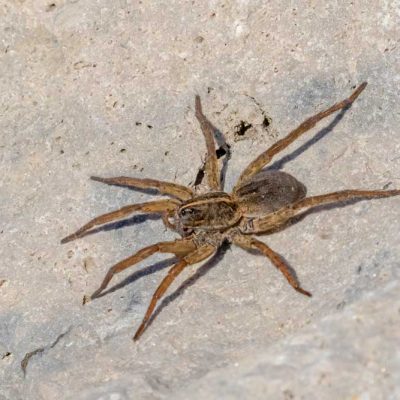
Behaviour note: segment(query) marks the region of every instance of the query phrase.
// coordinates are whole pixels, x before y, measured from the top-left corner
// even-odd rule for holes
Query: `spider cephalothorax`
[[[242,216],[239,205],[235,198],[224,192],[214,192],[205,195],[197,196],[194,199],[186,201],[177,211],[176,220],[182,227],[193,230],[194,229],[200,229],[209,231],[226,229],[236,224]]]
[[[155,292],[142,322],[134,336],[134,340],[138,339],[145,329],[158,301],[178,275],[186,266],[200,262],[213,255],[225,240],[248,250],[257,250],[269,258],[272,263],[282,272],[292,287],[304,295],[312,296],[300,286],[283,259],[266,244],[256,239],[253,234],[267,233],[283,227],[295,217],[317,206],[349,200],[388,197],[400,194],[400,190],[347,190],[316,196],[306,197],[306,187],[289,174],[279,171],[262,170],[273,157],[324,118],[339,110],[345,109],[353,103],[366,86],[365,81],[346,99],[306,120],[284,138],[277,142],[251,162],[242,173],[231,194],[223,192],[214,139],[214,127],[203,114],[199,95],[195,100],[195,112],[205,138],[207,149],[205,168],[209,192],[202,195],[196,195],[191,188],[173,183],[156,180],[124,177],[108,178],[91,177],[92,179],[107,184],[146,189],[155,189],[171,198],[146,203],[129,205],[115,211],[94,218],[73,234],[63,239],[62,244],[83,236],[96,226],[120,219],[138,211],[157,214],[161,216],[165,225],[179,233],[183,238],[170,242],[161,242],[144,248],[110,268],[99,288],[93,293],[90,299],[96,298],[107,286],[114,274],[120,272],[157,252],[175,254],[179,261],[172,267]]]

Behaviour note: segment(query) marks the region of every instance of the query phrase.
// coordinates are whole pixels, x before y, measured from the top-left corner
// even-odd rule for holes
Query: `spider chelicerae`
[[[400,194],[400,190],[345,190],[316,196],[306,197],[306,187],[286,172],[262,169],[280,152],[324,118],[336,112],[350,107],[366,86],[364,81],[348,98],[317,114],[306,120],[284,138],[278,141],[252,161],[241,174],[231,193],[227,193],[223,191],[214,138],[215,129],[202,112],[200,97],[195,96],[195,115],[199,122],[206,142],[207,152],[204,168],[209,192],[199,195],[191,188],[171,182],[127,177],[103,178],[92,176],[93,180],[111,185],[145,189],[154,189],[170,198],[130,205],[94,218],[70,236],[65,237],[60,243],[65,243],[81,237],[91,232],[94,227],[121,219],[135,212],[158,214],[166,226],[180,234],[181,239],[157,243],[144,248],[110,268],[99,288],[87,300],[97,298],[105,289],[114,275],[158,252],[174,254],[178,260],[170,269],[154,293],[142,322],[132,339],[136,340],[142,335],[153,313],[158,301],[178,275],[188,266],[202,261],[213,255],[224,242],[229,242],[248,250],[257,250],[266,256],[282,273],[293,288],[306,296],[311,296],[311,293],[303,289],[283,259],[265,243],[256,239],[253,235],[270,233],[284,227],[296,217],[318,206],[352,200],[388,197]]]

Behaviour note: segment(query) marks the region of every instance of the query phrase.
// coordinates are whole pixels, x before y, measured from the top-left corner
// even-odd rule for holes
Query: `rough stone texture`
[[[399,318],[400,309],[399,282],[395,282],[368,294],[361,300],[345,309],[328,316],[314,324],[309,328],[301,330],[294,335],[284,339],[264,350],[256,352],[226,368],[210,373],[198,381],[193,383],[174,398],[179,399],[187,399],[190,392],[190,399],[205,399],[209,398],[238,399],[248,398],[255,399],[354,399],[400,399],[400,357],[396,350],[400,341]]]
[[[264,238],[293,265],[304,287],[315,294],[311,300],[294,292],[267,260],[232,247],[214,262],[189,268],[175,284],[155,320],[136,345],[131,340],[155,288],[169,265],[159,255],[117,278],[107,295],[83,307],[82,296],[96,289],[109,266],[147,244],[175,237],[155,218],[135,217],[123,226],[61,246],[59,241],[93,216],[124,205],[153,197],[148,193],[109,187],[88,180],[89,175],[150,177],[192,184],[204,156],[204,143],[193,114],[193,94],[201,94],[206,114],[225,135],[233,151],[225,186],[229,190],[248,161],[307,117],[349,95],[355,85],[367,79],[369,85],[358,101],[339,121],[332,116],[288,149],[274,164],[305,182],[311,195],[347,188],[400,188],[399,2],[172,1],[20,0],[0,3],[0,299],[0,399],[124,399],[204,398],[349,399],[396,399],[400,397],[399,332],[400,239],[399,234],[400,198],[366,201],[313,214],[284,231]],[[253,126],[240,138],[235,132],[242,121]]]

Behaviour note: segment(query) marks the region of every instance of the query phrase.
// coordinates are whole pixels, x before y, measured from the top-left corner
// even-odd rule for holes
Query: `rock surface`
[[[106,186],[88,179],[91,175],[152,177],[192,185],[203,162],[206,147],[193,114],[194,93],[202,95],[204,112],[224,134],[232,152],[225,181],[228,192],[249,161],[312,114],[348,96],[356,85],[367,80],[369,85],[351,109],[320,124],[274,160],[272,166],[287,171],[306,184],[310,195],[348,188],[400,188],[399,11],[395,1],[323,2],[237,1],[233,2],[64,0],[57,1],[23,0],[0,3],[0,261],[0,399],[59,399],[106,400],[185,398],[361,399],[396,399],[400,397],[399,321],[400,317],[400,198],[366,201],[313,213],[284,231],[262,238],[294,267],[304,288],[314,292],[311,300],[295,292],[266,259],[234,247],[223,250],[215,260],[187,269],[170,290],[155,319],[138,343],[130,341],[156,286],[173,260],[159,255],[114,278],[108,294],[82,307],[82,296],[96,289],[110,266],[144,246],[176,237],[157,218],[137,216],[118,226],[61,246],[59,241],[94,216],[125,205],[154,198],[151,193]]]

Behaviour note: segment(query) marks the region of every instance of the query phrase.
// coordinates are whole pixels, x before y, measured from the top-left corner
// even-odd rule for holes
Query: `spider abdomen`
[[[240,206],[246,216],[258,216],[274,212],[286,206],[304,198],[306,194],[306,187],[294,177],[287,173],[281,171],[267,170],[258,173],[251,178],[236,189],[235,195]]]

